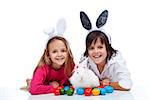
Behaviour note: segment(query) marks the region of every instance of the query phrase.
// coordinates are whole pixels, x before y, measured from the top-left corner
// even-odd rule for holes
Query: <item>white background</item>
[[[149,36],[150,32],[150,11],[147,9],[150,9],[148,0],[90,0],[92,1],[84,0],[47,0],[1,0],[0,3],[0,87],[16,87],[18,88],[25,85],[25,78],[31,78],[33,71],[37,64],[44,50],[45,44],[47,40],[47,36],[43,33],[43,29],[49,27],[55,27],[57,20],[62,17],[66,18],[67,24],[67,29],[65,32],[65,36],[69,42],[75,59],[76,64],[78,62],[81,55],[84,51],[85,45],[85,36],[87,35],[87,31],[82,28],[79,17],[79,13],[81,10],[86,12],[90,18],[93,23],[104,9],[108,9],[109,13],[108,21],[104,27],[105,31],[111,35],[112,42],[112,46],[116,49],[120,50],[123,56],[126,60],[127,64],[132,76],[133,84],[142,87],[150,85],[150,74],[149,70],[150,64],[150,45],[149,47],[150,40]]]

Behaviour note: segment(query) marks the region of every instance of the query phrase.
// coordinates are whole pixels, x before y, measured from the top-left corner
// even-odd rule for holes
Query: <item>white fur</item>
[[[94,72],[86,67],[78,65],[80,66],[78,67],[70,78],[70,81],[72,85],[76,88],[77,87],[83,88],[90,87],[95,87],[100,85],[98,77],[96,76]]]

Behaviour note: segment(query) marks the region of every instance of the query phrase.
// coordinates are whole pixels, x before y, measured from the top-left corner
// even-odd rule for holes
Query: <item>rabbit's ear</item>
[[[82,11],[80,13],[80,18],[82,25],[85,29],[90,30],[92,27],[91,23],[87,15]]]
[[[99,16],[96,22],[97,29],[98,28],[99,28],[103,26],[106,22],[108,17],[108,11],[106,10],[104,10]]]
[[[42,31],[50,37],[50,38],[54,36],[54,32],[55,32],[54,28],[50,27],[51,28],[46,28]]]
[[[60,19],[59,19],[56,26],[57,35],[58,35],[62,36],[64,33],[66,29],[66,22],[64,18]]]

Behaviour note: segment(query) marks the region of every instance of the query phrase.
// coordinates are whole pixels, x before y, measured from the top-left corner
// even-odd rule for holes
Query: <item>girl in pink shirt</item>
[[[63,37],[59,36],[55,36],[51,38],[50,38],[48,42],[47,43],[46,48],[37,66],[34,71],[33,77],[30,84],[29,91],[32,95],[43,94],[53,93],[55,88],[56,88],[61,85],[70,85],[69,81],[68,80],[71,75],[71,73],[74,68],[74,63],[72,54],[69,46],[68,43]]]

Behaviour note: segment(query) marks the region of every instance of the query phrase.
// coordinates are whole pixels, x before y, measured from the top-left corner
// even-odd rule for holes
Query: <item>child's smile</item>
[[[106,47],[104,43],[103,45],[100,40],[100,39],[99,37],[95,43],[93,41],[92,43],[88,50],[89,57],[97,64],[101,64],[101,63],[105,62],[107,55]]]
[[[49,49],[50,47],[49,54],[50,58],[52,62],[52,64],[55,69],[59,69],[65,62],[67,57],[67,52],[65,44],[61,41],[59,40],[55,40],[49,44]]]
[[[56,57],[55,60],[59,62],[64,62],[65,58],[66,57]]]
[[[101,55],[95,55],[97,56],[92,56],[97,59],[101,57]]]

